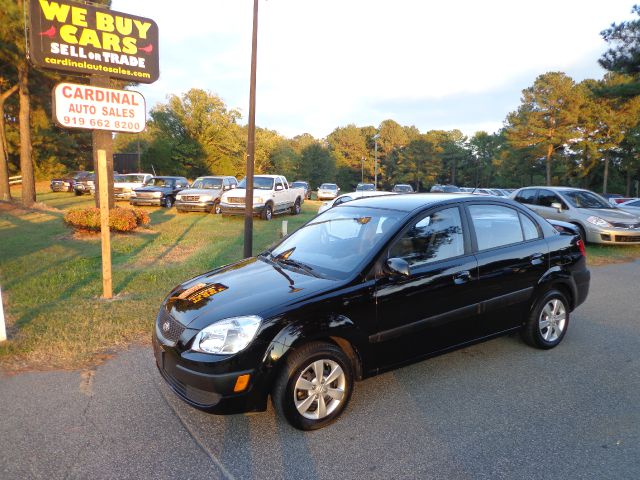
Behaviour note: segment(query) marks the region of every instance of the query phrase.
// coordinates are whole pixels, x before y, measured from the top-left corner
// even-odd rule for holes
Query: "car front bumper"
[[[636,245],[640,244],[640,229],[607,228],[603,228],[592,226],[587,226],[586,231],[587,241],[592,243],[609,244],[615,244]]]
[[[244,215],[245,211],[245,204],[229,204],[220,202],[221,213],[224,215]],[[260,215],[264,211],[265,205],[253,205],[253,215]]]
[[[317,199],[320,200],[332,200],[336,198],[338,194],[324,192],[326,193],[320,193],[320,191],[317,195]]]
[[[164,206],[164,198],[143,198],[133,197],[129,200],[131,205],[136,205],[136,206],[140,205],[145,206]]]
[[[214,201],[198,202],[189,202],[178,200],[175,201],[175,206],[178,210],[187,211],[210,212],[213,208],[215,203]]]
[[[268,391],[265,387],[267,378],[266,373],[260,370],[252,369],[237,369],[228,367],[237,363],[236,359],[227,359],[215,361],[221,356],[211,355],[212,361],[208,362],[201,360],[204,354],[196,354],[200,357],[199,361],[188,361],[176,348],[163,345],[155,333],[153,339],[153,348],[157,368],[164,379],[172,389],[183,401],[194,407],[207,412],[217,414],[232,414],[249,412],[266,411]],[[249,382],[246,388],[240,392],[235,392],[234,388],[238,379],[241,375],[249,375]]]

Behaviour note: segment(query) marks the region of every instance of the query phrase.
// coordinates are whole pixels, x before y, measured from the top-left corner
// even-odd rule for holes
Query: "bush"
[[[149,223],[150,219],[147,213],[140,209],[132,209],[116,207],[110,210],[109,217],[109,226],[111,231],[125,232],[134,230],[138,225],[145,225]],[[87,208],[82,208],[72,209],[65,214],[64,218],[64,222],[68,225],[78,230],[100,231],[100,210],[94,206]]]

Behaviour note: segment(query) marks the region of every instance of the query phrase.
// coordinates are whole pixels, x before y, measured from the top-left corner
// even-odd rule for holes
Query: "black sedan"
[[[278,412],[295,427],[307,430],[324,427],[344,411],[357,380],[460,347],[519,330],[526,343],[545,350],[557,346],[566,334],[571,311],[586,299],[590,280],[582,240],[569,224],[553,226],[533,212],[508,199],[455,194],[418,194],[363,198],[327,210],[262,254],[203,274],[175,288],[164,301],[156,321],[153,340],[156,363],[162,375],[181,399],[198,408],[219,414],[266,410],[269,394]]]
[[[188,181],[185,177],[159,176],[150,178],[144,186],[133,190],[130,199],[130,204],[135,206],[142,205],[149,205],[162,206],[167,208],[171,208],[175,202],[176,195],[182,190],[189,187]]]

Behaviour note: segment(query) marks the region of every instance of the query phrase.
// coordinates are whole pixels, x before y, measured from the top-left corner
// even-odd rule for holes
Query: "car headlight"
[[[162,192],[153,192],[153,197],[156,198],[161,198],[163,196]]]
[[[263,319],[257,316],[242,316],[221,320],[210,325],[199,332],[194,339],[191,349],[193,351],[212,354],[219,354],[228,355],[237,353],[247,347],[254,338]]]
[[[591,216],[587,218],[588,222],[597,226],[604,227],[611,227],[612,225],[607,221],[599,217],[595,216]]]
[[[136,197],[136,193],[135,191],[131,191],[131,195],[130,193],[131,198],[135,198]]]
[[[200,195],[199,200],[205,202],[214,200],[212,199],[214,198],[210,195]]]
[[[176,200],[182,200],[182,195],[178,195],[180,194],[176,195]]]

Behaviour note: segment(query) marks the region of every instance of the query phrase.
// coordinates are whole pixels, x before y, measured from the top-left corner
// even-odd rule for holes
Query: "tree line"
[[[306,133],[289,139],[272,130],[256,128],[255,173],[281,173],[291,180],[307,180],[315,187],[324,182],[336,182],[345,190],[362,181],[371,183],[376,176],[380,187],[389,188],[396,183],[409,183],[419,192],[438,182],[470,186],[516,187],[533,184],[572,185],[603,192],[614,191],[631,195],[640,176],[640,18],[611,26],[601,34],[611,48],[598,60],[609,72],[600,80],[588,79],[578,83],[563,72],[548,72],[541,75],[522,94],[520,105],[504,119],[503,128],[494,133],[478,132],[469,138],[458,130],[431,130],[426,132],[388,119],[375,126],[342,125],[320,140]],[[27,205],[35,201],[34,178],[45,179],[74,169],[92,169],[91,133],[57,128],[51,121],[51,87],[69,77],[31,69],[25,57],[22,12],[24,0],[0,0],[3,19],[0,25],[0,199],[10,199],[7,176],[19,173],[23,175],[23,202]],[[181,95],[172,95],[152,109],[146,130],[139,134],[117,134],[114,140],[114,152],[140,152],[143,170],[194,177],[207,174],[244,176],[247,127],[241,123],[240,112],[227,106],[217,94],[199,89],[192,89]],[[635,6],[632,12],[640,17],[640,8]]]

